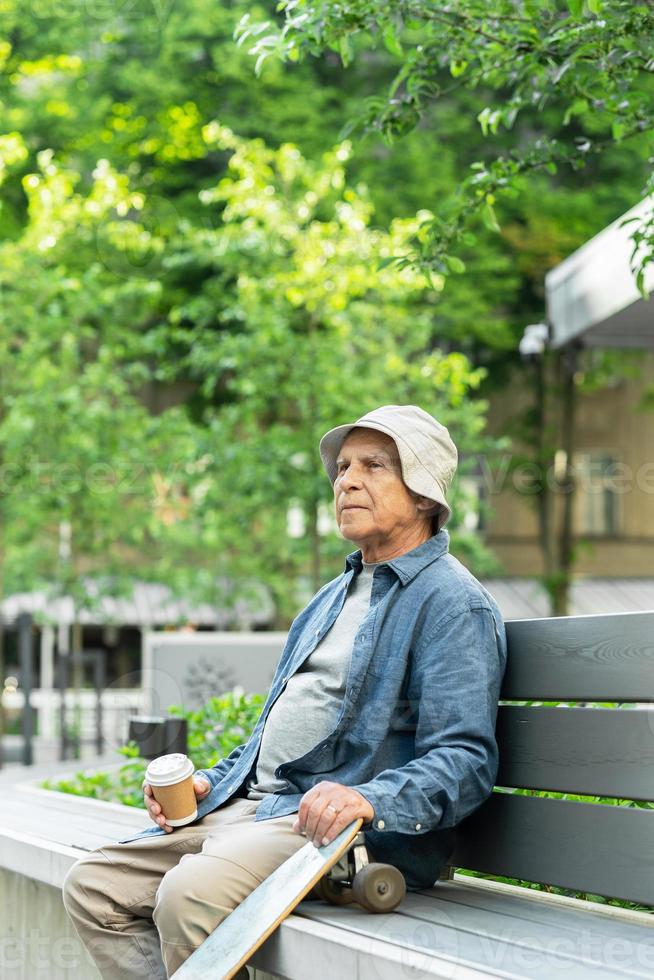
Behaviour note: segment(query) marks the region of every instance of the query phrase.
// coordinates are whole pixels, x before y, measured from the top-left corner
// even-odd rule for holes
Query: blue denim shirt
[[[263,798],[256,812],[257,821],[297,812],[303,794],[324,778],[356,789],[373,805],[374,819],[365,828],[367,843],[375,859],[395,864],[403,871],[410,889],[432,885],[454,846],[452,829],[491,794],[498,768],[498,752],[494,731],[501,683],[506,663],[506,642],[502,618],[496,603],[478,581],[448,552],[449,536],[444,529],[420,546],[375,568],[369,612],[356,633],[341,711],[334,730],[311,751],[280,766],[274,774],[287,782],[283,791]],[[245,780],[254,772],[263,728],[269,711],[289,680],[315,648],[341,611],[351,578],[361,570],[361,552],[348,555],[343,573],[320,590],[292,623],[263,711],[249,740],[212,768],[198,771],[212,784],[209,794],[198,803],[198,820],[237,795],[244,795]],[[153,826],[135,837],[166,832]]]

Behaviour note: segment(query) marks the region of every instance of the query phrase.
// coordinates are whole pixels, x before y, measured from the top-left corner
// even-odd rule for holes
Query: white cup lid
[[[145,781],[156,786],[164,786],[179,782],[194,772],[194,766],[190,759],[183,753],[171,753],[152,760],[147,767],[145,775]]]

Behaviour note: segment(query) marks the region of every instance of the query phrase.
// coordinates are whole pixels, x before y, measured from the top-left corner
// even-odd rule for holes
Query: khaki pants
[[[139,980],[168,978],[217,926],[267,876],[307,842],[305,838],[291,829],[297,814],[256,822],[254,816],[259,802],[238,798],[194,823],[164,835],[156,835],[121,844],[111,844],[88,853],[70,869],[63,886],[64,903],[78,933],[105,980]]]

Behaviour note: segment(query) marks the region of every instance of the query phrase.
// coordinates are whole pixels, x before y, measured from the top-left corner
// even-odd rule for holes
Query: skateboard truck
[[[402,873],[392,865],[379,863],[370,860],[363,832],[359,832],[348,849],[325,876],[314,887],[312,896],[336,905],[344,905],[356,902],[369,912],[382,913],[393,911],[400,903],[406,895],[406,885]]]

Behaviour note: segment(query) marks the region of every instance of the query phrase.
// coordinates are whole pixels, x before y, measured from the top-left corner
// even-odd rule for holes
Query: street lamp
[[[537,323],[526,326],[522,337],[519,344],[519,352],[522,358],[526,360],[533,360],[540,357],[544,352],[548,342],[550,333],[549,326],[545,323]]]

